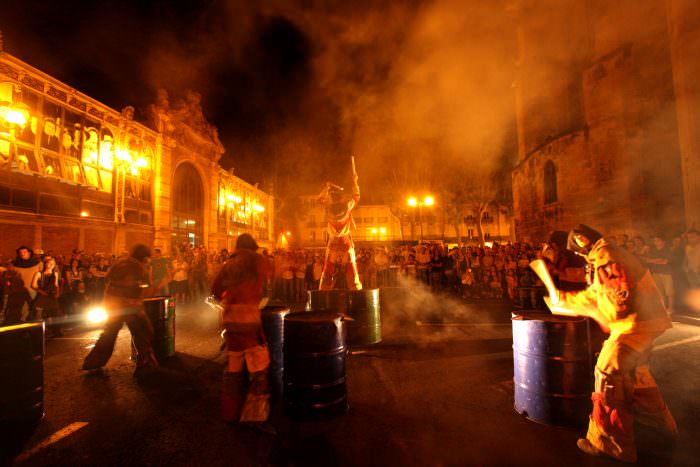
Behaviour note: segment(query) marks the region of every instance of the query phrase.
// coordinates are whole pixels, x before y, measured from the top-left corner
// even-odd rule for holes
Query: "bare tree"
[[[467,211],[472,211],[475,216],[479,241],[484,246],[483,217],[497,196],[498,188],[493,179],[493,172],[485,167],[481,168],[470,165],[463,164],[450,167],[450,172],[443,174],[444,186],[442,197],[445,204],[445,223],[449,223],[454,229],[457,241],[462,244],[461,225]]]
[[[485,172],[483,174],[473,173],[469,179],[465,180],[464,193],[467,206],[474,212],[476,219],[477,231],[480,245],[484,247],[483,217],[486,212],[495,199],[497,194],[497,188],[489,174]]]

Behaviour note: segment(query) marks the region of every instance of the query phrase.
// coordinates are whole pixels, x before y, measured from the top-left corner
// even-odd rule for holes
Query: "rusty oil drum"
[[[591,393],[593,389],[593,362],[588,318],[551,315],[546,313],[529,312],[513,315],[512,322],[514,366],[514,405],[516,411],[527,418],[540,423],[562,426],[579,427],[586,423],[591,409]]]
[[[378,343],[382,341],[381,322],[380,289],[364,289],[349,292],[349,304],[347,313],[351,319],[348,323],[348,343],[350,347],[365,346]]]
[[[343,289],[332,289],[330,290],[311,290],[307,292],[307,298],[306,311],[327,311],[344,314],[348,311],[348,291]]]
[[[9,430],[4,436],[15,430],[28,427],[33,428],[44,417],[44,378],[43,371],[44,349],[44,325],[41,321],[0,327],[0,373],[2,381],[0,385],[0,426]]]
[[[347,354],[346,335],[346,324],[340,315],[330,312],[311,311],[286,314],[284,318],[284,399],[285,409],[288,414],[297,418],[321,418],[345,413],[348,408],[346,384],[346,358]]]
[[[283,354],[284,332],[284,317],[290,313],[290,308],[282,306],[265,306],[261,312],[261,317],[263,329],[268,345],[270,356],[270,366],[269,370],[272,393],[276,398],[281,397],[283,389],[283,379],[284,367]]]

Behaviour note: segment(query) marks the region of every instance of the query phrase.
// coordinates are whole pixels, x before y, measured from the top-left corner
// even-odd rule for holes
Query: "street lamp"
[[[23,128],[27,123],[29,115],[29,107],[23,103],[13,103],[6,101],[0,101],[0,116],[7,126],[9,130],[9,135],[10,145],[8,149],[8,159],[16,163],[17,152],[16,141],[16,130]]]
[[[423,206],[433,206],[435,202],[434,198],[429,195],[425,195],[422,200],[418,200],[417,198],[412,196],[407,199],[407,205],[414,208],[418,206],[419,216],[420,240],[422,244],[423,238],[422,215],[422,210]]]

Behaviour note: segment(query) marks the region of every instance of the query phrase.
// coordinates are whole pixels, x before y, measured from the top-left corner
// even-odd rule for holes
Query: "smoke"
[[[328,177],[343,185],[349,184],[349,156],[355,155],[365,192],[380,191],[387,172],[399,166],[423,175],[417,183],[438,184],[455,164],[494,168],[507,140],[513,138],[513,104],[511,88],[515,52],[513,31],[501,1],[491,2],[439,0],[400,2],[336,2],[270,1],[261,6],[258,2],[214,1],[194,18],[184,31],[163,30],[157,33],[144,61],[146,79],[151,88],[165,87],[176,97],[189,87],[202,93],[206,111],[218,126],[227,152],[223,163],[233,165],[241,175],[256,180],[271,179],[279,190],[309,194]]]
[[[381,315],[383,336],[401,337],[410,328],[410,339],[420,344],[425,344],[459,338],[463,338],[465,329],[475,326],[479,326],[481,337],[497,327],[494,323],[491,316],[484,311],[484,307],[476,304],[470,304],[450,295],[431,291],[428,285],[409,277],[399,276],[398,281],[398,288],[382,288],[379,293],[386,298],[382,300],[382,308]],[[415,333],[415,326],[420,327],[419,331]]]

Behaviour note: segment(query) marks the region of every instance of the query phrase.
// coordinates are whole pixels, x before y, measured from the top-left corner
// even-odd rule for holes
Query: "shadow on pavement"
[[[33,435],[35,430],[39,424],[38,420],[37,422],[7,423],[3,422],[0,428],[0,465],[10,465],[11,460],[21,453],[27,446],[27,444]]]

